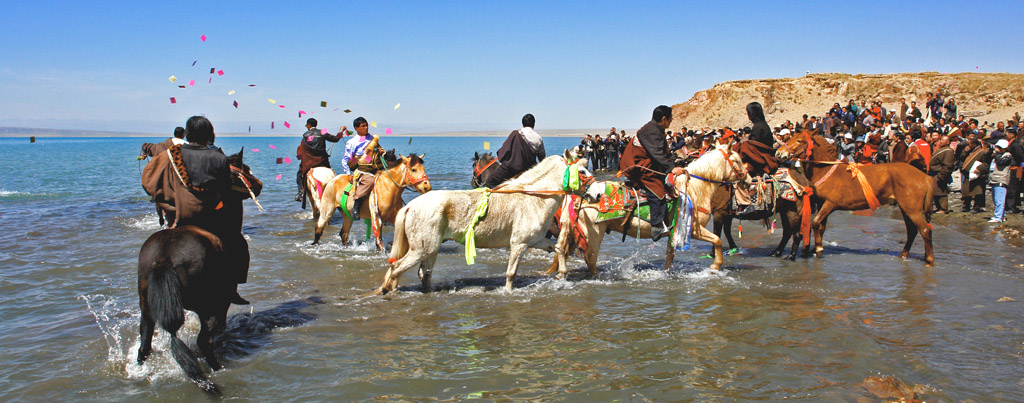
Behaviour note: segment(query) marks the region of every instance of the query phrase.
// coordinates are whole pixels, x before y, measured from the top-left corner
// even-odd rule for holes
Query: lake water
[[[854,401],[870,397],[859,384],[870,376],[893,376],[917,389],[928,400],[1024,401],[1024,291],[1020,248],[1009,244],[984,224],[948,225],[936,220],[936,267],[924,268],[920,239],[907,262],[896,258],[906,233],[889,206],[869,217],[837,212],[829,221],[825,257],[787,261],[765,256],[781,237],[746,221],[739,255],[726,257],[724,273],[708,273],[707,245],[697,242],[695,252],[678,252],[670,272],[661,271],[665,245],[606,236],[597,278],[588,278],[581,258],[571,259],[569,280],[559,281],[538,274],[551,262],[550,253],[530,250],[523,259],[514,292],[501,291],[508,250],[480,250],[476,265],[465,266],[461,244],[446,242],[434,270],[435,293],[422,294],[415,273],[401,278],[401,291],[387,298],[363,296],[381,284],[387,257],[365,244],[345,247],[338,238],[339,218],[328,228],[323,244],[313,247],[311,213],[293,202],[295,165],[275,164],[276,157],[293,156],[297,138],[218,138],[227,153],[246,147],[246,161],[264,184],[262,213],[248,200],[244,228],[252,257],[249,281],[239,289],[254,305],[231,308],[226,342],[220,349],[226,368],[211,375],[228,398],[247,400],[545,400],[598,401],[761,400]],[[138,400],[192,401],[205,398],[170,358],[167,336],[158,330],[152,358],[142,367],[133,363],[138,346],[137,253],[143,241],[159,227],[152,205],[139,184],[138,144],[160,138],[15,139],[0,139],[0,378],[0,399],[7,401]],[[433,189],[468,189],[472,154],[488,140],[496,150],[502,138],[405,138],[390,135],[382,143],[403,153],[424,153]],[[547,138],[549,155],[579,142],[575,138]],[[180,334],[191,344],[200,325],[192,314]],[[340,144],[333,162],[340,164]]]

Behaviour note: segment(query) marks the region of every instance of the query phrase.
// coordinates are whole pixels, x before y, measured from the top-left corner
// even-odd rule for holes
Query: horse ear
[[[241,161],[243,159],[244,155],[244,145],[240,150],[238,154],[239,156],[239,160]]]
[[[475,151],[474,154],[473,161],[475,161],[479,160],[479,153]]]
[[[421,154],[420,154],[417,156],[421,159],[419,160],[423,160],[423,159],[425,155],[425,153]]]
[[[564,152],[563,157],[567,160],[571,160],[572,158],[572,156],[569,150],[567,148]]]

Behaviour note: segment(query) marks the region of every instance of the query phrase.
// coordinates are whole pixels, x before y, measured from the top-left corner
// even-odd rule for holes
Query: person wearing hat
[[[840,154],[839,158],[844,161],[851,162],[853,161],[856,151],[856,146],[854,143],[854,137],[852,133],[846,132],[842,138],[842,142],[838,145]]]
[[[929,164],[929,169],[928,174],[934,178],[933,189],[933,204],[939,209],[934,213],[941,214],[947,214],[949,210],[948,200],[949,186],[955,162],[954,153],[950,145],[950,137],[947,135],[942,135],[936,143],[936,150],[932,155]]]
[[[1009,146],[1009,142],[1005,139],[1001,139],[996,142],[989,178],[989,182],[992,187],[992,195],[994,208],[993,217],[987,222],[992,223],[997,223],[1005,221],[1005,203],[1010,174],[1010,167],[1013,161],[1012,155],[1007,150]]]
[[[1021,199],[1020,195],[1022,191],[1021,180],[1024,173],[1024,142],[1018,128],[1007,128],[1007,138],[1009,145],[1008,151],[1013,158],[1013,163],[1011,164],[1010,177],[1008,189],[1006,211],[1015,214],[1020,213],[1019,204]]]

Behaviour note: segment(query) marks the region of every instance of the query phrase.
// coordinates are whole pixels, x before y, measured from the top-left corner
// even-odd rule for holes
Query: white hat
[[[995,144],[995,146],[1003,149],[1007,149],[1009,145],[1008,141],[1005,139],[999,139]]]
[[[853,133],[847,132],[844,136],[844,138],[851,140],[855,139],[854,138],[852,134]]]
[[[785,135],[790,134],[790,130],[788,128],[784,128],[778,133],[781,135]]]

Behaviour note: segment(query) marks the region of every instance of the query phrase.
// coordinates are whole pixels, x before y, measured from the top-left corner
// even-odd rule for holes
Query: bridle
[[[380,158],[381,163],[384,164],[385,169],[383,169],[385,176],[397,187],[401,189],[406,188],[414,191],[418,191],[413,187],[418,184],[429,180],[427,173],[425,171],[421,177],[417,178],[412,177],[411,172],[411,168],[408,162],[404,161],[399,165],[405,166],[404,173],[401,179],[401,183],[393,178],[382,156]]]
[[[252,189],[252,186],[247,177],[245,172],[240,168],[233,165],[229,165],[230,170],[238,176],[238,177],[243,183],[251,198],[255,203],[260,211],[264,211],[255,194]]]
[[[498,161],[497,158],[493,158],[493,159],[482,167],[483,168],[479,167],[479,162],[477,162],[474,166],[474,177],[478,177],[486,170],[492,165]]]

